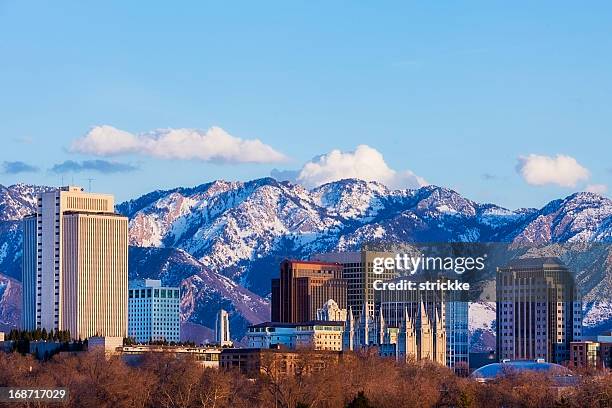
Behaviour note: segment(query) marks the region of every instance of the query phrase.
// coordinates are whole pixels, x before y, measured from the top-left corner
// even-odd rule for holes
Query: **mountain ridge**
[[[129,217],[130,251],[130,278],[159,276],[167,282],[184,286],[186,295],[181,307],[182,319],[211,328],[215,321],[207,310],[224,306],[230,308],[230,317],[241,333],[248,323],[255,323],[267,318],[270,278],[277,275],[279,262],[285,257],[304,258],[314,253],[336,250],[356,250],[364,243],[377,240],[411,242],[493,242],[550,244],[565,242],[612,242],[612,200],[593,193],[579,192],[551,201],[541,208],[523,208],[512,210],[490,203],[477,203],[450,189],[431,185],[412,190],[393,190],[379,183],[352,179],[341,180],[310,189],[288,182],[279,182],[271,177],[242,182],[218,180],[194,186],[155,191],[118,204],[116,210]],[[50,187],[17,184],[9,187],[0,186],[0,274],[20,280],[20,218],[33,210],[35,194]],[[232,281],[237,292],[250,298],[250,303],[233,297],[225,288]],[[214,296],[204,296],[208,289]]]

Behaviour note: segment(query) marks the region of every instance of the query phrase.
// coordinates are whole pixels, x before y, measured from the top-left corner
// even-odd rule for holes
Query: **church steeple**
[[[352,307],[349,307],[345,324],[344,341],[345,349],[353,351],[355,347],[355,323],[354,316],[352,311]]]
[[[378,344],[380,345],[384,343],[385,343],[386,325],[383,314],[382,305],[379,309],[379,315],[377,323],[378,329]]]
[[[360,345],[366,347],[369,345],[369,333],[370,329],[369,325],[370,317],[368,314],[368,302],[364,302],[363,307],[360,318],[359,330],[360,334]]]

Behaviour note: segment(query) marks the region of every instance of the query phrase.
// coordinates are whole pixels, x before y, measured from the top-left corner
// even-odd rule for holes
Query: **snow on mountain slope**
[[[495,341],[495,336],[496,304],[493,302],[475,302],[469,304],[469,322],[468,327],[470,335],[470,351],[478,352],[494,350],[496,346]]]
[[[0,274],[0,331],[9,331],[19,325],[21,313],[21,297],[22,295],[20,282],[2,274]]]
[[[269,306],[263,298],[269,294],[271,277],[278,275],[278,264],[285,257],[305,258],[316,252],[358,249],[361,244],[373,241],[433,242],[437,241],[541,243],[601,241],[612,242],[612,200],[592,193],[578,193],[551,202],[541,209],[510,210],[491,204],[476,203],[449,189],[430,185],[416,190],[392,190],[378,183],[351,179],[334,182],[309,190],[299,185],[266,178],[245,182],[216,181],[189,188],[182,187],[164,191],[156,191],[118,205],[117,211],[130,217],[130,244],[141,249],[132,249],[131,258],[147,264],[147,268],[138,267],[131,261],[131,273],[156,276],[184,287],[183,318],[210,327],[214,322],[214,308],[222,304],[234,308],[238,326],[264,319]],[[21,227],[17,220],[34,210],[34,195],[48,187],[16,185],[0,188],[0,273],[20,279]],[[591,289],[592,301],[609,294],[607,283],[612,279],[612,269],[602,276],[585,275],[582,282]],[[604,287],[604,293],[596,293],[598,287]],[[205,296],[209,288],[212,294]]]
[[[50,187],[40,186],[36,186],[24,184],[17,184],[7,187],[0,185],[0,221],[13,221],[21,219],[35,210],[36,201],[36,195],[41,192],[50,191]]]
[[[191,254],[208,267],[241,283],[264,296],[269,292],[268,279],[277,273],[274,262],[285,256],[307,256],[311,253],[338,249],[345,250],[357,249],[362,243],[379,240],[413,242],[479,241],[528,242],[546,243],[599,240],[612,235],[612,201],[592,193],[577,193],[564,199],[551,202],[541,210],[527,209],[512,211],[490,204],[478,204],[449,189],[433,186],[424,187],[417,190],[390,190],[379,183],[348,179],[326,184],[312,190],[306,190],[302,186],[267,178],[243,183],[218,181],[187,189],[183,188],[153,193],[120,205],[118,209],[130,215],[130,238],[132,244],[141,246],[178,247]]]
[[[530,222],[525,225],[519,225],[520,230],[513,239],[516,242],[542,243],[551,242],[578,242],[599,241],[612,242],[612,200],[594,193],[582,192],[573,194],[561,200],[552,201],[536,214]]]

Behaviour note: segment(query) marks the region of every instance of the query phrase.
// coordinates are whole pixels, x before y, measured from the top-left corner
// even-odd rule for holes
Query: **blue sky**
[[[476,201],[491,201],[509,207],[541,206],[548,201],[596,185],[599,191],[612,186],[612,4],[605,2],[574,3],[566,2],[463,2],[261,2],[182,2],[174,6],[139,2],[106,2],[98,4],[0,1],[0,162],[4,163],[0,184],[20,182],[58,185],[62,179],[87,186],[86,178],[94,178],[94,190],[115,193],[119,201],[156,189],[195,185],[215,179],[242,180],[268,176],[272,169],[298,170],[314,157],[336,149],[349,153],[364,143],[379,152],[390,169],[400,172],[409,170],[429,183],[450,187]],[[257,139],[286,157],[285,162],[252,163],[194,158],[165,158],[136,151],[109,156],[71,150],[72,143],[100,124],[136,134],[163,128],[208,129],[216,125],[238,139]],[[520,157],[546,156],[554,160],[558,153],[572,158],[583,175],[565,183],[553,174],[537,180],[516,172]],[[124,165],[115,173],[97,171],[96,159]],[[61,174],[50,169],[72,160]],[[14,162],[38,168],[13,167]],[[543,169],[556,174],[556,166]]]

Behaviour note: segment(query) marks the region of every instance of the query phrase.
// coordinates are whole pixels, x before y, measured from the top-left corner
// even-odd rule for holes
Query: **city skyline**
[[[243,13],[231,13],[211,3],[171,10],[114,3],[85,8],[75,3],[62,10],[42,4],[7,3],[0,7],[1,52],[8,57],[0,69],[0,84],[6,97],[0,100],[0,110],[5,114],[0,130],[3,144],[1,184],[25,183],[59,185],[62,179],[86,186],[90,177],[98,191],[114,189],[119,202],[153,190],[196,185],[217,179],[244,180],[268,176],[295,178],[307,186],[342,177],[372,177],[393,187],[409,187],[429,183],[451,188],[478,202],[494,202],[509,208],[534,207],[585,188],[605,194],[612,181],[612,166],[606,153],[609,142],[609,105],[610,26],[603,17],[611,6],[602,2],[589,8],[565,4],[552,8],[542,4],[525,7],[485,4],[465,10],[461,5],[396,5],[390,8],[295,4],[242,5]],[[152,146],[165,135],[155,129],[200,129],[202,135],[217,127],[232,135],[214,149],[201,139]],[[80,141],[92,131],[122,137],[121,149],[97,149]],[[32,24],[25,32],[18,25],[25,15]],[[371,166],[364,176],[363,161]],[[566,29],[579,24],[581,31]]]
[[[0,404],[141,407],[176,406],[323,408],[612,406],[612,3],[599,0],[586,4],[565,2],[373,2],[267,1],[153,3],[109,1],[98,3],[0,0],[0,379]]]

